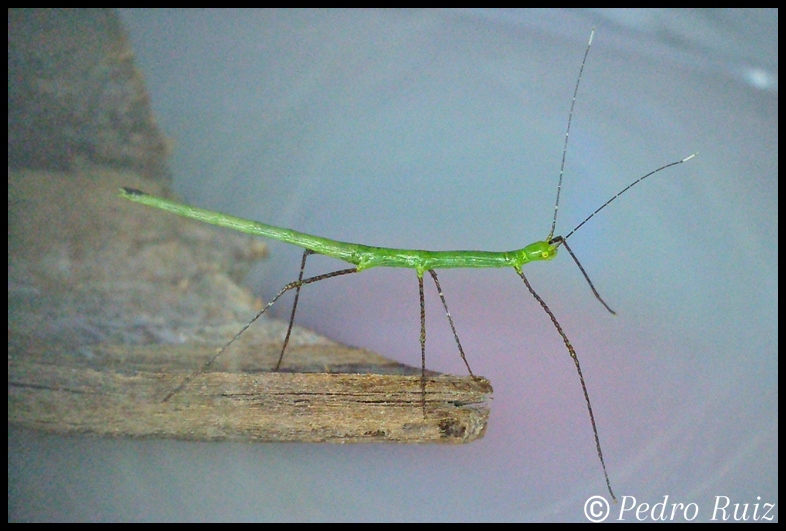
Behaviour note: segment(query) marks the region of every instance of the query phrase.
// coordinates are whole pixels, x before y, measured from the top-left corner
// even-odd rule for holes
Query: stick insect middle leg
[[[425,373],[426,369],[425,358],[426,329],[425,322],[425,306],[423,280],[422,276],[418,274],[420,311],[420,327],[421,363],[421,388],[422,406],[425,416],[425,394],[426,380]],[[448,308],[447,303],[435,270],[431,269],[428,271],[434,282],[452,331],[458,349],[461,357],[470,375],[473,379],[478,380],[471,369],[457,333],[453,319]]]

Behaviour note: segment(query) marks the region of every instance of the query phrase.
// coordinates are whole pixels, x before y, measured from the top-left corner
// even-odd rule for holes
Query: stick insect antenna
[[[699,153],[697,152],[687,157],[660,167],[650,172],[631,183],[607,201],[586,218],[564,237],[560,237],[548,240],[551,242],[555,242],[561,239],[563,243],[580,228],[593,217],[611,203],[630,189],[647,178],[666,169],[683,163],[695,157]]]
[[[551,238],[547,240],[549,244],[555,245],[555,247],[564,246],[580,270],[595,296],[601,303],[611,314],[616,315],[616,312],[610,308],[608,304],[603,300],[583,267],[574,253],[567,244],[567,239],[592,218],[616,199],[634,186],[650,176],[655,174],[670,167],[681,164],[695,157],[697,152],[683,159],[667,164],[641,177],[630,184],[608,200],[580,223],[571,231],[565,236],[559,236]]]
[[[574,90],[566,131],[558,182],[556,198],[552,223],[550,232],[546,240],[548,241],[552,239],[555,231],[562,185],[565,164],[572,118],[577,97],[579,87],[587,57],[591,46],[594,35],[594,29],[593,27],[581,65],[580,70]]]

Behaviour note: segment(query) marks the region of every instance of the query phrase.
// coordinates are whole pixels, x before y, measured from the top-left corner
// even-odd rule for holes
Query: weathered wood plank
[[[493,391],[487,379],[429,374],[423,396],[419,371],[384,359],[374,353],[330,343],[294,348],[284,371],[319,370],[324,372],[242,372],[278,354],[276,345],[239,356],[234,356],[196,378],[166,404],[161,399],[213,352],[210,348],[190,345],[92,346],[89,357],[55,356],[51,352],[31,353],[9,359],[8,420],[13,424],[58,433],[80,433],[118,437],[152,437],[200,440],[334,442],[419,442],[464,443],[483,437],[489,413],[486,397]],[[332,372],[351,368],[355,373]],[[387,374],[368,374],[375,371]]]

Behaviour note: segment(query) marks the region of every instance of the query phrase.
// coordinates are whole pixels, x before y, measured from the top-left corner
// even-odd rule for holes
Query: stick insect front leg
[[[580,382],[584,395],[595,439],[597,454],[601,463],[607,487],[612,499],[616,501],[616,497],[613,492],[603,456],[599,437],[595,419],[585,381],[578,358],[575,350],[559,322],[544,300],[537,294],[520,268],[517,268],[516,271],[523,281],[531,294],[542,307],[549,317],[562,339],[576,367]],[[595,291],[598,298],[611,313],[614,313],[599,296]]]

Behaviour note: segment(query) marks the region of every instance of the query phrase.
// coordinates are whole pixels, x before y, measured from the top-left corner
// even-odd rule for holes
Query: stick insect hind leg
[[[355,267],[335,271],[303,279],[306,260],[310,254],[318,254],[308,249],[304,251],[298,280],[288,284],[281,289],[272,300],[265,305],[250,321],[243,326],[233,338],[222,347],[197,371],[185,378],[178,387],[168,393],[162,402],[166,402],[185,387],[189,382],[207,370],[214,361],[269,309],[288,291],[296,288],[296,295],[286,335],[279,358],[274,370],[278,371],[291,335],[300,289],[304,285],[339,276],[355,273],[359,270]]]

